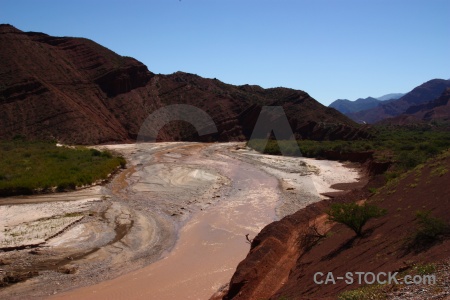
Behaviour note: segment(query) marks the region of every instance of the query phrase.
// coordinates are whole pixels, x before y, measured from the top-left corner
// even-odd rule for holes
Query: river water
[[[246,239],[247,233],[251,239],[266,225],[275,220],[275,208],[279,200],[278,180],[255,166],[220,154],[220,162],[214,165],[221,173],[230,179],[230,184],[221,189],[220,201],[197,213],[182,227],[179,233],[179,238],[173,250],[162,259],[144,268],[96,285],[74,290],[56,297],[75,299],[207,299],[221,287],[229,281],[239,262],[244,259],[249,250],[250,246]]]

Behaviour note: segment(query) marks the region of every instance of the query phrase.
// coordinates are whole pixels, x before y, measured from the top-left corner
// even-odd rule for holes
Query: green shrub
[[[431,211],[422,211],[420,210],[416,212],[417,224],[417,228],[414,237],[414,244],[421,244],[434,241],[438,239],[448,231],[448,224],[443,220],[439,218],[431,216]]]
[[[331,207],[327,212],[329,220],[343,224],[354,231],[358,237],[362,235],[362,229],[369,219],[380,217],[386,214],[386,210],[373,205],[363,204],[364,205],[359,205],[355,203],[336,203],[331,205]]]
[[[416,151],[412,152],[403,152],[399,157],[398,162],[399,166],[406,170],[408,170],[413,168],[422,163],[426,160],[426,157],[423,153]]]
[[[121,157],[118,157],[119,163],[122,169],[125,169],[126,167],[126,162],[125,158]]]
[[[368,189],[370,193],[375,194],[379,191],[377,190],[379,189],[372,187]]]
[[[94,156],[100,156],[102,155],[101,151],[100,151],[96,149],[90,149],[91,155]]]

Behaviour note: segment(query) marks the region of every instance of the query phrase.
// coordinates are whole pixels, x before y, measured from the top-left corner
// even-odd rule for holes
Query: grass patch
[[[417,264],[410,268],[398,274],[397,279],[399,279],[399,284],[391,283],[393,284],[378,284],[368,285],[362,286],[352,290],[345,291],[339,294],[338,297],[339,300],[373,300],[390,299],[392,296],[391,292],[400,290],[406,285],[400,280],[407,275],[418,275],[422,276],[426,275],[435,274],[439,271],[437,266],[433,263],[429,263],[427,264]]]
[[[340,294],[339,293],[338,299],[341,300],[376,300],[387,299],[386,293],[383,290],[383,286],[379,285],[368,285],[355,289],[356,290],[345,291]]]
[[[414,270],[416,271],[418,275],[425,275],[434,274],[436,271],[436,265],[432,263],[428,263],[430,264],[421,264],[414,266]]]
[[[431,176],[438,176],[440,177],[446,174],[447,172],[448,174],[448,169],[444,166],[439,166],[437,167],[431,171]]]
[[[57,147],[54,143],[46,142],[31,142],[20,140],[8,141],[0,142],[0,196],[5,196],[23,194],[32,194],[38,192],[46,192],[56,187],[59,191],[75,189],[77,187],[91,184],[100,179],[105,179],[115,170],[120,166],[125,167],[125,160],[121,157],[116,157],[109,152],[81,147],[70,148],[68,147]]]

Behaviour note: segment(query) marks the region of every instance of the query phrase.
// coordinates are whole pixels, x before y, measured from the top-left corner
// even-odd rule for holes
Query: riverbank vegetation
[[[426,126],[411,128],[397,128],[377,126],[371,129],[372,139],[349,141],[338,140],[328,141],[296,140],[302,156],[314,158],[327,158],[327,154],[331,151],[341,153],[357,153],[373,151],[373,156],[376,161],[383,162],[389,161],[393,163],[398,171],[403,171],[411,169],[420,164],[425,162],[428,158],[435,156],[445,150],[450,148],[450,131],[446,128],[431,128]],[[294,156],[298,154],[298,148],[290,141],[283,141],[269,140],[266,145],[264,140],[252,140],[248,142],[248,146],[256,150],[267,154],[280,155],[281,153],[280,146],[283,147],[285,154]]]
[[[6,196],[22,194],[30,194],[46,192],[72,190],[78,187],[92,184],[99,180],[103,180],[107,179],[109,175],[119,168],[125,166],[125,162],[124,158],[114,155],[107,151],[101,151],[84,147],[77,147],[57,146],[55,142],[32,142],[21,139],[17,139],[10,141],[4,141],[0,142],[0,196]]]

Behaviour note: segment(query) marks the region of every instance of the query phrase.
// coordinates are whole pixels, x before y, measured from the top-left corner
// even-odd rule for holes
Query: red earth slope
[[[360,287],[356,284],[348,285],[341,281],[336,284],[318,285],[313,282],[315,272],[332,272],[336,276],[342,276],[347,272],[389,272],[406,270],[416,263],[424,263],[440,261],[450,256],[450,240],[445,239],[423,246],[410,247],[410,241],[417,228],[416,211],[431,211],[431,215],[450,223],[450,151],[443,155],[417,168],[398,180],[381,189],[378,193],[368,198],[368,187],[360,191],[355,190],[348,194],[331,201],[354,201],[367,199],[371,203],[388,210],[387,215],[370,221],[365,226],[365,235],[361,238],[356,238],[353,232],[342,225],[333,225],[329,230],[330,234],[309,250],[305,249],[305,234],[311,224],[315,223],[322,234],[328,229],[324,212],[329,204],[329,200],[318,203],[297,212],[265,227],[253,241],[249,254],[239,265],[231,280],[228,293],[224,299],[297,299],[335,299],[339,293]]]

